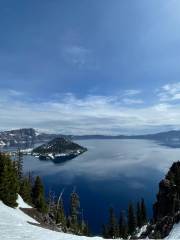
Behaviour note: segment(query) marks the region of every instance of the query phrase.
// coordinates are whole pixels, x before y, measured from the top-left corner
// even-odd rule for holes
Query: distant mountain
[[[0,146],[9,146],[9,147],[21,145],[30,145],[34,144],[34,142],[36,138],[36,131],[34,129],[30,128],[28,129],[22,129],[6,131],[0,132]]]
[[[24,129],[19,129],[15,130],[5,131],[0,132],[0,146],[3,147],[25,147],[23,148],[32,147],[34,144],[39,143],[46,142],[57,137],[67,137],[61,134],[50,134],[38,132],[38,131],[32,128],[26,128]]]
[[[176,130],[152,134],[140,135],[118,135],[114,136],[102,135],[69,135],[55,134],[51,134],[39,132],[32,128],[28,128],[30,129],[22,129],[7,131],[0,132],[0,146],[8,146],[13,147],[22,146],[26,147],[31,146],[37,143],[47,142],[55,138],[61,137],[64,138],[71,140],[78,140],[109,139],[143,139],[159,141],[162,145],[163,144],[173,147],[180,147],[180,130]]]
[[[72,139],[77,140],[103,139],[138,139],[151,140],[158,141],[162,144],[167,145],[173,147],[180,147],[180,130],[171,130],[173,131],[161,132],[153,134],[137,135],[118,135],[114,136],[102,135],[89,135],[75,136],[71,136]]]

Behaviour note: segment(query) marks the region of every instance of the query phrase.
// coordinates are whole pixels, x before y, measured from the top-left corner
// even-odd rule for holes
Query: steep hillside
[[[88,240],[92,238],[85,237],[81,237],[69,234],[58,232],[57,232],[42,228],[38,226],[38,222],[21,211],[20,208],[28,208],[29,206],[19,197],[18,199],[19,207],[15,209],[8,207],[0,201],[0,239],[11,240],[25,240],[23,239],[30,240],[50,240],[48,239],[56,240]],[[95,237],[91,239],[100,240],[103,238],[97,237]]]
[[[180,226],[180,161],[177,162],[174,162],[168,172],[164,179],[160,181],[159,186],[159,190],[157,195],[157,199],[153,206],[153,218],[152,222],[148,227],[146,233],[140,236],[144,238],[148,236],[150,238],[155,238],[161,239],[166,237],[173,233],[171,231],[175,231],[174,228],[177,232],[177,225],[179,230],[180,229],[179,224]]]

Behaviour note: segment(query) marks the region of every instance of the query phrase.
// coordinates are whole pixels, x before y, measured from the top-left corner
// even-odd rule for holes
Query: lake
[[[161,145],[156,142],[145,140],[84,140],[76,142],[89,149],[87,152],[70,161],[60,164],[55,164],[51,161],[41,161],[37,158],[30,156],[24,156],[24,169],[26,172],[30,170],[36,175],[40,175],[43,179],[46,189],[46,194],[51,190],[58,194],[65,188],[64,197],[64,202],[69,202],[69,195],[75,186],[80,197],[81,203],[84,213],[85,218],[88,222],[91,230],[94,234],[100,233],[102,224],[106,223],[109,207],[113,205],[118,215],[121,210],[126,210],[129,202],[131,201],[134,203],[142,197],[144,198],[147,206],[149,216],[152,216],[152,204],[155,200],[155,198],[158,188],[158,184],[171,165],[173,161],[180,159],[180,148],[172,148]]]

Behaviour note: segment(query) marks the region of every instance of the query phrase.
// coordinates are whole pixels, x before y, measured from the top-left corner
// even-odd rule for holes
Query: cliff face
[[[154,205],[153,211],[154,215],[154,221],[156,222],[158,221],[165,216],[174,216],[180,209],[180,161],[173,163],[165,178],[160,182],[159,187],[159,191],[157,195],[157,200],[155,204]]]
[[[32,145],[34,142],[36,138],[36,133],[34,129],[30,128],[28,129],[22,129],[7,131],[0,132],[0,145],[3,146],[8,146],[12,147],[22,145]]]
[[[26,128],[22,129],[19,129],[15,130],[5,131],[0,132],[0,147],[5,147],[3,146],[12,147],[33,147],[33,144],[41,142],[47,142],[55,138],[60,137],[66,137],[63,135],[59,134],[41,133],[32,128]]]
[[[165,177],[159,184],[159,191],[157,195],[157,199],[153,206],[153,217],[152,222],[149,226],[146,233],[145,232],[144,237],[148,236],[150,238],[163,238],[169,235],[169,234],[172,229],[174,224],[179,222],[180,220],[180,161],[174,163],[173,164]]]

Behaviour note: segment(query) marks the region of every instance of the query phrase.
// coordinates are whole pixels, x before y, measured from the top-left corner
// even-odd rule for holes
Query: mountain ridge
[[[175,147],[176,146],[180,147],[180,130],[172,130],[168,131],[149,134],[133,135],[103,135],[99,134],[97,135],[68,135],[57,133],[47,133],[39,132],[36,130],[32,128],[21,128],[23,129],[18,129],[6,131],[1,131],[0,134],[0,146],[10,146],[27,145],[31,145],[40,142],[46,142],[58,137],[61,137],[72,140],[90,140],[97,139],[101,140],[106,139],[139,139],[160,141],[163,144],[168,144]]]

